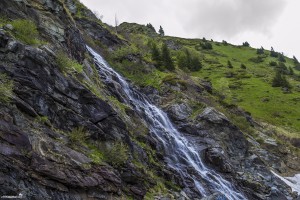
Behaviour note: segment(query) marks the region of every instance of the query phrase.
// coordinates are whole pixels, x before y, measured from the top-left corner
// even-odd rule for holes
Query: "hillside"
[[[78,0],[0,0],[0,192],[0,196],[18,196],[27,199],[131,199],[161,200],[172,199],[180,200],[199,199],[299,199],[298,194],[273,173],[285,177],[300,174],[300,112],[297,108],[299,101],[299,63],[276,52],[264,51],[245,46],[236,46],[222,42],[208,41],[204,39],[189,39],[160,35],[149,24],[145,26],[132,23],[124,23],[116,27],[111,27],[100,20]]]
[[[211,83],[213,90],[212,94],[218,103],[225,108],[235,107],[236,106],[241,108],[249,114],[261,125],[274,131],[274,134],[285,141],[287,137],[291,142],[297,146],[300,130],[300,110],[297,108],[299,103],[300,79],[299,63],[290,58],[284,56],[284,62],[279,61],[280,56],[272,57],[269,50],[264,50],[263,54],[257,54],[257,49],[242,45],[238,46],[229,44],[225,41],[221,42],[208,41],[204,39],[186,39],[168,36],[162,37],[157,34],[153,34],[146,26],[134,24],[125,23],[120,25],[120,34],[131,44],[122,47],[112,54],[112,62],[128,55],[135,55],[144,65],[146,73],[130,73],[132,63],[125,59],[125,64],[121,66],[119,70],[126,76],[135,83],[141,86],[151,86],[155,88],[160,88],[166,76],[168,80],[172,77],[184,82],[187,78],[196,81],[206,81]],[[172,58],[176,66],[175,71],[160,70],[157,68],[150,68],[156,63],[151,58],[151,42],[160,47],[166,42],[171,51]],[[195,71],[181,69],[178,63],[178,57],[186,51],[187,49],[191,55],[197,56],[202,64],[202,69]],[[285,72],[283,72],[287,78],[292,88],[276,87],[272,87],[272,82],[277,70],[283,65]],[[206,49],[200,46],[207,43],[211,44],[212,49]],[[232,67],[228,67],[228,61],[232,63]],[[112,63],[116,65],[121,65],[118,63]],[[244,68],[240,66],[244,64]]]

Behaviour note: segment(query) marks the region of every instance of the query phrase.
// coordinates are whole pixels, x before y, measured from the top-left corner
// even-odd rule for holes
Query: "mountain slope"
[[[203,40],[193,40],[170,37],[161,37],[145,26],[134,24],[122,24],[117,28],[119,34],[115,34],[113,29],[96,18],[92,12],[79,2],[74,0],[20,1],[2,0],[0,4],[1,25],[0,36],[1,107],[0,124],[0,151],[1,195],[16,195],[20,193],[27,199],[139,199],[169,198],[183,199],[188,197],[194,199],[203,197],[196,188],[191,177],[196,177],[192,170],[187,170],[180,174],[167,164],[168,151],[153,134],[149,127],[132,105],[126,103],[123,89],[117,80],[105,81],[105,77],[99,76],[99,69],[86,49],[87,44],[103,55],[113,67],[129,79],[135,88],[147,95],[151,102],[164,109],[176,127],[195,148],[208,167],[219,173],[249,199],[297,198],[290,188],[272,174],[270,170],[288,174],[299,173],[299,158],[297,150],[297,134],[274,132],[258,123],[257,119],[285,128],[278,120],[270,121],[257,113],[259,109],[248,110],[251,101],[241,101],[239,105],[252,113],[254,118],[248,113],[233,104],[237,94],[247,100],[250,95],[233,89],[229,85],[237,81],[236,76],[249,77],[242,81],[261,84],[277,97],[284,96],[286,101],[296,97],[296,76],[289,76],[289,80],[293,86],[291,94],[282,94],[280,89],[271,87],[258,76],[263,72],[267,73],[269,68],[263,64],[270,62],[267,57],[258,67],[250,66],[249,58],[256,56],[254,49],[213,43],[213,50],[202,50],[199,46]],[[199,57],[202,63],[202,69],[192,72],[179,68],[176,62],[174,71],[167,70],[154,61],[151,52],[151,45],[155,44],[159,47],[166,43],[174,62],[187,48],[192,56]],[[236,65],[242,61],[248,68],[241,71]],[[228,59],[233,63],[232,73],[226,69]],[[209,195],[214,193],[210,186],[203,184]],[[281,142],[281,138],[290,140],[293,147]],[[280,115],[287,119],[290,115],[280,111]],[[294,126],[289,126],[297,131],[298,124],[293,122]],[[222,198],[222,194],[214,194],[214,198]],[[223,79],[230,72],[234,77]],[[288,66],[293,64],[286,58]],[[268,113],[267,108],[263,113]]]

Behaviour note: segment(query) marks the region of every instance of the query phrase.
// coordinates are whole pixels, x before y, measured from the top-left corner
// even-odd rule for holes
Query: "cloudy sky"
[[[204,38],[219,41],[225,40],[234,44],[241,44],[247,40],[251,46],[256,47],[262,46],[266,49],[270,49],[272,45],[275,50],[281,52],[290,57],[295,56],[300,59],[300,0],[150,0],[81,0],[87,7],[103,16],[103,21],[111,25],[115,24],[115,16],[116,14],[119,22],[134,22],[142,24],[151,23],[157,30],[160,24],[167,35],[190,38]]]

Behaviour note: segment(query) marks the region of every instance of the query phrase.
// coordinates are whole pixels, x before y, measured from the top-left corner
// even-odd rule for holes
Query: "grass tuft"
[[[13,85],[14,87],[13,81],[8,78],[7,75],[0,73],[0,102],[6,104],[10,103],[10,101],[13,95]]]
[[[62,72],[69,73],[81,73],[83,70],[83,66],[76,61],[76,60],[69,58],[67,54],[62,51],[59,51],[57,54],[56,60],[59,68]]]

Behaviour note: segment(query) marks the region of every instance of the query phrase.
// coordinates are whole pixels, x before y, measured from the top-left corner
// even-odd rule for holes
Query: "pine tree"
[[[246,69],[247,67],[242,63],[241,65],[241,69]]]
[[[284,57],[283,53],[280,53],[278,56],[278,60],[281,62],[286,62],[285,58]]]
[[[158,67],[161,65],[161,56],[159,51],[155,43],[153,45],[152,43],[151,53],[152,59],[155,63],[155,66]]]
[[[257,54],[262,55],[260,54],[264,54],[264,48],[262,47],[259,49],[257,49]]]
[[[229,68],[233,68],[233,67],[230,61],[228,59],[227,66]]]
[[[274,78],[273,77],[272,83],[272,87],[284,87],[289,88],[291,87],[290,83],[289,83],[284,75],[279,72],[281,71],[277,71]]]
[[[160,37],[161,36],[164,36],[165,34],[163,29],[160,25],[159,32]]]
[[[250,45],[247,41],[242,44],[242,45],[246,47],[250,47]]]
[[[300,63],[299,62],[295,56],[293,56],[294,65],[295,63],[296,65]]]
[[[171,71],[173,71],[175,69],[174,64],[170,55],[169,49],[168,48],[166,44],[163,44],[162,49],[162,60],[163,64],[166,68],[167,69]]]
[[[273,47],[271,47],[270,56],[273,57],[278,57],[278,53],[274,51]]]
[[[151,30],[155,32],[156,32],[156,31],[152,24],[150,23],[149,23],[145,26],[147,27]]]

